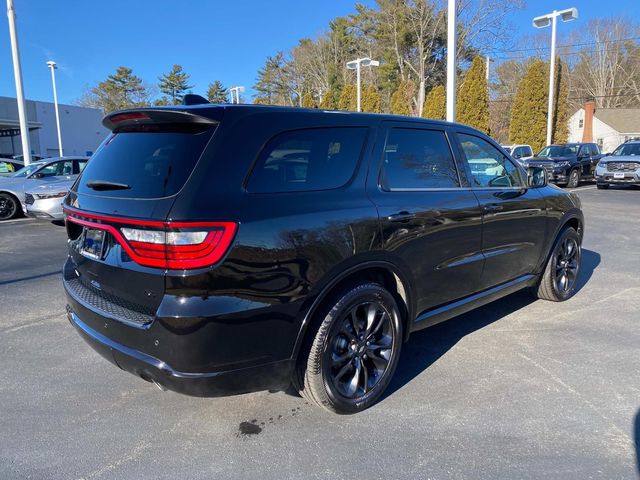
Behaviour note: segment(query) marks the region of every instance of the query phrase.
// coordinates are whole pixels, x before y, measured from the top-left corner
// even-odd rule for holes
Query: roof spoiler
[[[164,109],[141,109],[133,110],[117,111],[105,116],[102,122],[105,127],[113,132],[124,131],[153,131],[158,129],[163,126],[181,125],[204,129],[208,128],[218,123],[216,120],[202,116],[194,114],[188,111]]]

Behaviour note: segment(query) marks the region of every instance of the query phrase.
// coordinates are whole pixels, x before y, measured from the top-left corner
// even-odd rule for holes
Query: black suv
[[[64,201],[70,253],[63,270],[70,322],[96,351],[119,367],[161,387],[192,395],[212,396],[266,389],[286,389],[291,383],[309,400],[338,413],[359,412],[379,399],[396,368],[402,344],[414,332],[526,287],[547,300],[562,301],[574,295],[580,262],[583,219],[578,198],[549,186],[543,169],[524,170],[485,134],[461,125],[414,118],[247,105],[199,106],[117,112],[106,117],[103,123],[113,132],[100,147]]]
[[[595,169],[598,162],[603,156],[600,151],[598,145],[594,143],[569,143],[565,144],[556,144],[547,146],[535,156],[525,161],[525,166],[532,167],[541,167],[547,170],[549,181],[559,185],[574,188],[578,186],[581,181],[591,181],[595,180]]]

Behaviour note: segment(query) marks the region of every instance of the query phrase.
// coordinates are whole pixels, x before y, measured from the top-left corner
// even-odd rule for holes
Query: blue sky
[[[292,48],[300,38],[314,36],[326,29],[331,18],[354,12],[354,0],[251,0],[233,1],[211,0],[111,0],[107,2],[95,0],[14,0],[17,14],[25,93],[28,99],[48,100],[52,98],[50,79],[46,61],[53,58],[60,66],[57,76],[59,102],[70,103],[80,97],[85,87],[95,85],[121,65],[129,66],[148,83],[153,83],[175,63],[180,63],[191,76],[195,93],[204,93],[211,80],[220,79],[225,85],[240,84],[249,88],[254,84],[257,70],[262,66],[267,55]],[[560,26],[562,32],[581,27],[590,19],[603,14],[603,0],[529,0],[525,9],[515,12],[509,20],[516,30],[525,34],[533,33],[531,17],[557,9],[574,6],[579,9],[580,20]],[[0,96],[15,96],[7,19],[4,15],[0,21]],[[605,15],[624,15],[637,19],[640,15],[640,0],[611,0],[607,4]],[[374,4],[375,0],[360,0],[360,4]]]

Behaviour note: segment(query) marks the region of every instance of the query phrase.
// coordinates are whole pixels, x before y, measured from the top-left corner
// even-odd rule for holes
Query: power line
[[[586,54],[593,53],[614,51],[618,47],[611,47],[607,48],[590,49],[590,50],[585,49],[578,51],[572,52],[558,53],[558,57],[567,57]],[[523,59],[530,58],[535,55],[520,54],[522,55],[507,55],[503,56],[497,55],[491,58],[506,60],[517,59]],[[537,51],[541,51],[543,49],[536,49]]]
[[[602,95],[587,95],[567,97],[567,100],[581,100],[587,98],[602,98],[625,97],[634,97],[640,95],[640,91],[629,93],[620,94]],[[512,103],[515,96],[516,95],[512,95],[510,99],[501,99],[489,100],[489,103]]]
[[[629,37],[620,39],[603,41],[597,42],[590,42],[573,44],[557,45],[557,48],[574,47],[596,45],[604,44],[609,43],[621,43],[626,41],[635,40],[639,40],[640,36],[635,37]],[[494,53],[506,52],[508,53],[517,52],[521,52],[541,50],[546,50],[548,47],[529,47],[531,48],[516,49],[490,50]]]

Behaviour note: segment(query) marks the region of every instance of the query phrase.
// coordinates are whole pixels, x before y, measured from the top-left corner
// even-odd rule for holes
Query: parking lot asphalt
[[[59,272],[66,252],[65,228],[29,220],[0,224],[0,478],[67,479],[196,479],[377,478],[624,479],[639,477],[640,403],[640,191],[617,189],[599,191],[589,187],[578,190],[587,219],[580,292],[568,302],[557,304],[536,300],[522,292],[416,334],[405,346],[396,376],[383,402],[356,416],[337,416],[308,405],[303,399],[289,394],[264,392],[224,398],[192,398],[164,391],[112,366],[91,350],[68,324]]]

